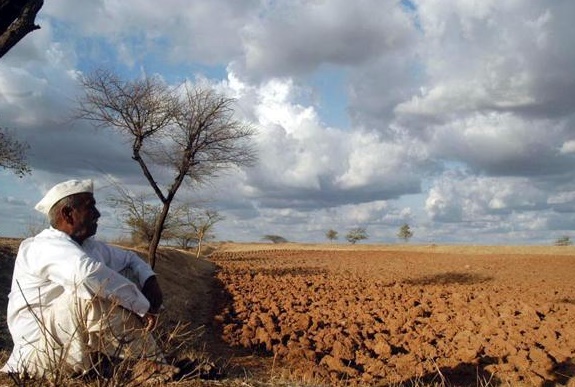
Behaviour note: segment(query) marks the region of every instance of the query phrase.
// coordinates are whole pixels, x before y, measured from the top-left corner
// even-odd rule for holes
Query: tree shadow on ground
[[[461,284],[467,285],[487,282],[493,280],[493,277],[484,275],[461,272],[448,272],[425,276],[413,279],[408,279],[404,281],[406,284],[413,285],[438,285]]]
[[[223,339],[225,326],[231,321],[227,320],[236,313],[233,309],[233,296],[227,291],[223,282],[214,275],[212,279],[212,290],[211,294],[212,316],[211,321],[205,325],[205,332],[203,339],[206,349],[212,358],[221,364],[225,377],[232,378],[236,377],[240,378],[251,377],[257,378],[262,375],[267,375],[274,357],[267,353],[260,353],[257,349],[232,346]]]

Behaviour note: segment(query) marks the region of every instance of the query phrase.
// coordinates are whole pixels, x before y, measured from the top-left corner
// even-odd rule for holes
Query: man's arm
[[[118,273],[112,270],[102,263],[92,261],[87,255],[80,263],[78,273],[86,273],[86,276],[78,276],[80,280],[79,285],[88,289],[93,296],[104,298],[117,303],[123,307],[143,317],[150,309],[150,303],[147,298],[138,288],[135,284]]]
[[[91,256],[97,257],[103,261],[108,267],[117,272],[123,272],[128,268],[135,277],[133,280],[137,280],[137,285],[142,289],[144,288],[146,281],[152,276],[156,276],[155,272],[151,269],[150,265],[142,259],[134,252],[117,247],[108,245],[102,242],[91,239],[84,242],[83,249]]]
[[[131,251],[108,245],[95,240],[91,240],[84,245],[85,249],[90,251],[90,255],[98,255],[105,263],[109,267],[113,270],[120,272],[129,269],[132,275],[136,277],[131,279],[137,280],[142,293],[150,303],[149,313],[154,315],[158,314],[163,302],[163,295],[155,273],[148,264],[135,253]]]

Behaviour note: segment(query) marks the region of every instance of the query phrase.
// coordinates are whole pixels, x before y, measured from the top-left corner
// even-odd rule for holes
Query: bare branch
[[[26,152],[29,148],[28,144],[18,141],[13,134],[1,128],[0,129],[0,167],[13,170],[20,178],[27,174],[32,173],[26,161]]]

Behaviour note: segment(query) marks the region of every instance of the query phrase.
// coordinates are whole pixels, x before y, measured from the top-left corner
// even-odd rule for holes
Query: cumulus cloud
[[[132,65],[148,57],[160,56],[162,60],[168,60],[178,63],[186,63],[193,62],[212,65],[230,61],[232,57],[240,54],[242,46],[239,33],[250,20],[257,19],[260,2],[256,0],[221,0],[203,1],[165,0],[160,5],[153,1],[126,1],[118,2],[81,0],[83,1],[65,0],[54,2],[46,2],[41,14],[66,22],[78,34],[88,39],[89,46],[79,46],[88,53],[98,55],[98,50],[106,49],[99,39],[104,39],[113,43],[112,48],[115,55],[126,63]]]
[[[568,140],[561,145],[560,152],[562,154],[566,154],[575,153],[575,141],[573,140]]]
[[[563,3],[554,7],[548,4],[521,1],[502,3],[493,1],[475,2],[462,0],[449,5],[438,1],[414,1],[421,35],[420,44],[417,48],[421,78],[419,89],[393,107],[393,125],[426,143],[432,157],[436,160],[461,162],[477,172],[493,176],[536,176],[562,175],[568,172],[572,161],[569,155],[574,121],[574,108],[568,104],[575,95],[575,74],[566,68],[573,68],[575,57],[573,50],[566,49],[575,32],[568,25],[569,13],[575,10],[573,4]]]
[[[290,79],[275,78],[257,87],[246,85],[235,79],[229,85],[245,109],[250,109],[258,131],[256,140],[261,160],[256,167],[248,170],[246,184],[252,187],[253,197],[272,207],[296,207],[333,206],[349,203],[358,203],[396,198],[403,193],[416,193],[420,191],[420,172],[429,168],[426,151],[417,145],[395,142],[382,138],[375,131],[353,130],[325,126],[320,119],[315,108],[309,105],[304,106],[298,102],[298,89]],[[249,100],[253,103],[250,107],[244,102]]]
[[[302,75],[313,71],[323,64],[333,64],[341,66],[355,66],[396,50],[405,45],[413,38],[410,17],[392,2],[363,1],[356,3],[351,8],[346,0],[312,2],[299,0],[290,2],[275,2],[265,10],[265,16],[245,29],[243,35],[245,50],[244,57],[236,62],[237,70],[253,78]]]
[[[74,96],[73,91],[76,86],[75,78],[68,74],[58,74],[40,78],[34,73],[6,67],[0,69],[0,85],[4,86],[0,92],[0,99],[4,101],[0,106],[0,125],[12,129],[19,139],[26,142],[30,147],[27,153],[29,163],[34,171],[44,171],[61,174],[77,174],[81,171],[95,170],[128,174],[135,171],[128,165],[132,163],[121,139],[109,132],[95,130],[85,123],[72,122]],[[60,82],[55,84],[55,79]]]
[[[532,181],[526,178],[514,177],[485,177],[470,175],[462,171],[452,170],[445,173],[435,181],[429,192],[425,204],[425,208],[429,216],[433,221],[442,222],[484,222],[504,224],[507,220],[508,216],[514,213],[545,211],[551,209],[547,200],[549,193],[539,187]],[[518,227],[525,227],[525,225],[518,225]]]
[[[568,167],[567,158],[557,151],[558,142],[570,135],[564,123],[554,120],[527,120],[510,113],[500,113],[480,114],[476,113],[460,119],[454,119],[443,125],[431,125],[427,128],[430,151],[434,156],[466,163],[471,168],[493,175],[546,175],[565,172]]]
[[[400,108],[422,113],[449,114],[453,112],[475,110],[503,110],[535,115],[565,114],[566,104],[565,97],[574,96],[574,74],[565,68],[575,64],[575,56],[571,50],[563,50],[574,33],[568,26],[569,14],[574,11],[574,5],[566,2],[552,7],[547,3],[537,3],[521,1],[503,3],[490,1],[481,2],[459,1],[452,6],[436,1],[417,1],[418,14],[426,45],[421,49],[425,59],[425,69],[429,80],[426,92],[413,98]]]
[[[71,175],[78,177],[110,173],[136,190],[146,186],[119,137],[68,120],[77,89],[77,74],[105,64],[129,76],[169,69],[169,81],[201,80],[237,99],[237,115],[256,125],[260,162],[255,168],[231,171],[209,187],[183,195],[213,197],[228,220],[219,230],[242,239],[272,233],[284,234],[289,239],[322,239],[324,230],[366,224],[377,238],[392,240],[399,223],[408,221],[421,241],[489,239],[504,234],[503,240],[546,240],[551,231],[569,230],[575,208],[574,137],[575,119],[575,51],[571,48],[575,33],[570,16],[575,12],[575,3],[530,1],[418,0],[400,2],[360,1],[289,1],[225,0],[203,1],[166,0],[162,3],[130,0],[122,2],[64,0],[45,4],[39,17],[42,29],[29,35],[0,62],[0,124],[13,130],[31,145],[30,159],[35,175],[27,179],[37,196],[48,184]],[[215,67],[220,72],[198,77],[204,67]],[[16,209],[15,203],[4,199],[0,207]],[[1,197],[16,197],[10,192],[3,185]],[[340,105],[323,106],[337,100]],[[348,114],[349,120],[335,120]]]

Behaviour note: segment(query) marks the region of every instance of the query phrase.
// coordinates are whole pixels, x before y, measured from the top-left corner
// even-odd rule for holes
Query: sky
[[[337,230],[341,244],[350,228],[364,227],[369,235],[368,243],[401,243],[396,234],[406,222],[414,233],[410,243],[513,245],[550,245],[561,236],[575,237],[575,25],[575,2],[568,0],[401,0],[165,0],[161,2],[146,0],[47,0],[36,20],[42,29],[32,32],[0,60],[0,125],[31,146],[27,157],[33,173],[20,179],[9,170],[0,170],[0,236],[25,236],[44,221],[32,207],[54,183],[74,178],[93,178],[100,212],[99,236],[112,241],[126,232],[108,198],[115,193],[110,181],[116,182],[135,194],[152,192],[130,153],[130,146],[114,132],[71,119],[80,92],[79,77],[104,66],[129,79],[156,74],[170,84],[206,82],[235,101],[235,116],[257,128],[254,144],[260,160],[252,167],[232,170],[206,185],[182,188],[179,199],[219,211],[225,218],[214,228],[216,240],[259,241],[265,235],[278,235],[295,242],[326,242],[326,230]]]

